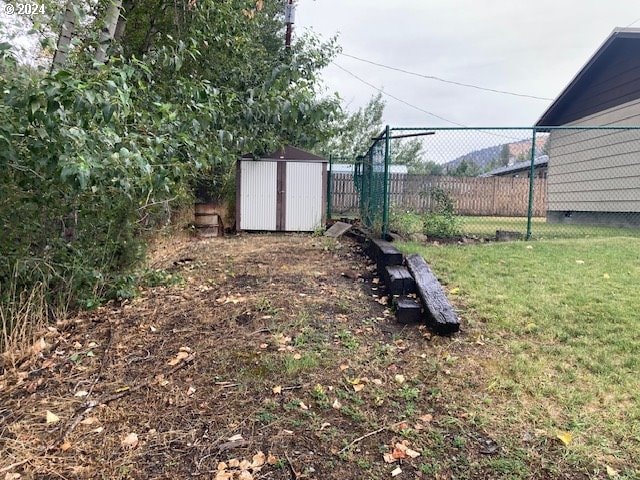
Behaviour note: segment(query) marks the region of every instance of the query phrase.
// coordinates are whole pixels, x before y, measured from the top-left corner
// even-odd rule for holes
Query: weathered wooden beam
[[[391,295],[404,295],[412,293],[415,293],[415,281],[406,267],[399,265],[390,265],[385,267],[383,276],[383,280],[387,289],[387,292]]]
[[[460,325],[460,321],[452,306],[446,296],[442,287],[424,259],[418,254],[407,256],[407,266],[415,281],[418,295],[425,309],[428,326],[437,333],[442,335],[451,334],[459,331]]]
[[[403,254],[398,250],[389,242],[382,240],[374,239],[370,241],[369,255],[378,265],[379,274],[382,275],[386,266],[393,265],[402,265],[403,261]]]
[[[400,323],[404,324],[421,323],[423,316],[422,307],[419,302],[414,299],[406,297],[396,297],[393,302],[397,321]]]

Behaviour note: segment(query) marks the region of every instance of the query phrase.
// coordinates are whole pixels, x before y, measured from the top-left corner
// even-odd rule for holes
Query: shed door
[[[241,168],[240,189],[240,230],[262,230],[271,231],[276,230],[276,206],[277,184],[277,162],[243,161],[239,163]]]
[[[321,163],[288,162],[286,166],[286,198],[285,231],[313,231],[322,224],[323,204],[322,177],[323,167]]]

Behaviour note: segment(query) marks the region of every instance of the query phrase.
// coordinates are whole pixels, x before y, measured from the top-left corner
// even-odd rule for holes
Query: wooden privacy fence
[[[397,208],[422,212],[432,211],[436,206],[435,201],[431,193],[438,188],[447,193],[454,202],[457,213],[461,215],[482,216],[527,216],[529,197],[529,179],[508,177],[457,177],[391,174],[389,188],[391,206]],[[354,184],[352,175],[348,173],[334,173],[332,177],[332,211],[338,214],[357,211],[359,207],[359,194]],[[540,178],[534,178],[533,216],[546,216],[547,180]]]

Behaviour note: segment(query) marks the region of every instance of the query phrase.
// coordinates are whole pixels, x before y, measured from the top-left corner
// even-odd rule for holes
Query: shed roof
[[[290,145],[287,145],[267,155],[260,157],[261,160],[291,161],[324,162],[328,162],[328,160],[324,158],[309,152]],[[250,154],[246,154],[241,157],[244,159],[255,159],[254,155]]]
[[[537,122],[535,126],[557,126],[564,125],[593,114],[640,98],[640,28],[616,28],[575,76]]]

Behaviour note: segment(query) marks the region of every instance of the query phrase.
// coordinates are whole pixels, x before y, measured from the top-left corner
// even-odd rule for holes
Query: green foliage
[[[460,216],[456,215],[454,201],[445,191],[440,188],[436,188],[429,192],[435,204],[435,208],[424,216],[424,233],[428,236],[443,238],[459,236],[462,233]]]
[[[146,281],[134,272],[144,253],[143,232],[166,222],[170,204],[189,200],[199,179],[207,179],[209,192],[218,197],[233,197],[235,160],[241,152],[252,152],[260,155],[290,141],[304,147],[323,141],[331,132],[329,125],[339,108],[337,98],[318,98],[318,70],[327,65],[335,51],[334,42],[322,43],[312,36],[299,39],[287,53],[281,43],[280,2],[267,1],[263,10],[248,14],[248,2],[237,0],[226,2],[203,0],[180,9],[182,17],[173,19],[173,1],[170,10],[158,9],[160,3],[147,1],[131,10],[127,32],[106,65],[93,65],[93,46],[101,21],[84,22],[66,68],[51,74],[21,66],[12,56],[9,46],[0,49],[0,260],[0,302],[8,289],[28,290],[39,281],[46,285],[51,304],[68,301],[77,306],[96,306],[104,298],[128,298],[135,294],[137,285]],[[153,30],[149,42],[135,35]],[[59,26],[51,19],[51,30]],[[146,21],[151,30],[140,27]]]

